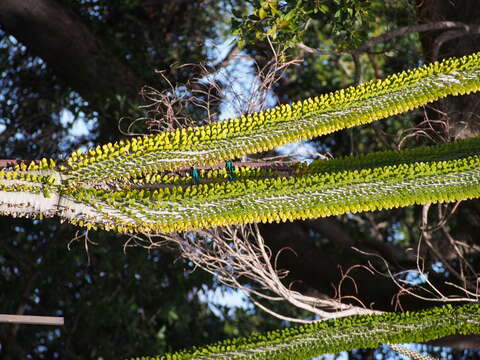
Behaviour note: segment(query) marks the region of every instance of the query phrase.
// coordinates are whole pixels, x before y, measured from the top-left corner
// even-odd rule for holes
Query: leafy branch
[[[447,305],[418,312],[390,313],[378,315],[358,315],[315,323],[273,331],[244,338],[235,338],[198,348],[194,348],[174,353],[155,356],[137,357],[131,360],[177,360],[200,359],[276,359],[306,359],[328,353],[335,353],[360,348],[376,348],[382,343],[390,343],[395,344],[413,342],[423,342],[450,335],[461,334],[471,334],[480,332],[480,306],[475,304],[458,307]]]
[[[308,167],[293,163],[286,173],[267,167],[239,167],[234,182],[226,168],[218,168],[218,162],[265,150],[296,141],[367,123],[409,110],[440,98],[480,90],[480,53],[464,57],[450,59],[367,83],[289,105],[281,105],[272,109],[202,126],[180,129],[99,146],[86,152],[76,151],[65,162],[58,164],[50,158],[28,164],[21,163],[0,172],[0,212],[17,216],[58,216],[76,225],[130,233],[142,232],[149,233],[180,231],[236,224],[293,220],[420,204],[463,200],[480,196],[480,173],[479,138],[439,146],[399,152],[380,153],[329,161],[317,161]],[[190,176],[180,176],[190,166],[203,167],[201,174],[205,181],[197,185]]]

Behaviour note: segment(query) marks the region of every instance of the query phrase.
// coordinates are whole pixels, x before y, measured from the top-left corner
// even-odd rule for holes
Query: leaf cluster
[[[306,359],[328,353],[332,353],[359,348],[376,348],[382,343],[396,343],[423,342],[450,335],[460,334],[464,335],[477,333],[480,329],[480,308],[478,304],[457,307],[448,305],[417,312],[391,313],[376,315],[359,315],[294,327],[251,336],[246,338],[238,338],[225,341],[199,348],[194,348],[170,354],[132,358],[132,360],[178,360],[219,358],[260,360],[261,359]]]
[[[268,37],[284,48],[294,48],[298,42],[303,42],[310,22],[316,22],[318,27],[327,29],[328,36],[337,44],[338,51],[353,49],[359,46],[365,39],[375,21],[376,17],[385,5],[379,6],[378,1],[366,0],[329,0],[323,1],[295,0],[289,1],[267,0],[249,0],[252,10],[248,15],[237,11],[233,11],[232,26],[234,33],[240,37],[239,45],[252,44],[263,41]]]

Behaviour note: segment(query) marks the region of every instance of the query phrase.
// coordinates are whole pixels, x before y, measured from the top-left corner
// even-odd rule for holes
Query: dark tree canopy
[[[164,92],[172,84],[189,83],[195,90],[206,90],[199,67],[182,64],[204,64],[210,72],[231,66],[235,54],[248,55],[261,69],[273,56],[268,40],[277,51],[284,50],[287,57],[302,57],[300,64],[289,68],[269,93],[279,103],[288,103],[404,70],[423,62],[478,52],[480,11],[476,0],[328,1],[300,1],[88,0],[3,0],[0,4],[0,158],[17,159],[64,158],[67,153],[85,145],[96,145],[127,136],[118,129],[122,116],[129,121],[147,115],[140,91],[145,84]],[[0,359],[113,358],[162,353],[226,338],[281,327],[287,324],[259,310],[217,306],[217,312],[197,294],[221,287],[218,280],[180,258],[176,248],[123,248],[129,238],[109,232],[87,232],[52,220],[38,221],[0,217],[0,305],[2,313],[65,316],[66,322],[62,329],[0,324]],[[413,207],[373,213],[262,226],[261,231],[274,255],[280,253],[276,266],[290,271],[284,282],[304,294],[333,297],[345,270],[359,264],[350,274],[355,282],[344,282],[341,294],[354,297],[370,308],[387,311],[416,310],[435,306],[436,302],[405,295],[398,298],[399,288],[387,277],[364,270],[372,258],[353,251],[352,246],[385,257],[394,272],[415,268],[417,259],[405,249],[417,248],[422,232],[422,207]],[[478,135],[478,94],[447,99],[426,108],[388,119],[384,122],[322,137],[310,143],[316,150],[340,156],[443,142]],[[432,228],[421,251],[430,280],[447,295],[459,295],[444,282],[462,283],[455,273],[465,274],[469,280],[479,272],[480,202],[467,201],[454,208],[454,204],[432,208],[427,219]],[[470,26],[452,29],[444,24],[433,31],[408,31],[365,47],[369,40],[398,28],[450,21]],[[462,348],[478,348],[479,338],[456,338],[440,340],[440,345]],[[240,39],[223,58],[212,54],[212,43],[226,43],[234,32]],[[274,310],[298,317],[309,316],[285,304],[271,304]],[[208,115],[203,108],[186,109],[199,123]],[[88,131],[79,137],[71,128],[85,121]],[[352,353],[351,358],[374,357],[371,350]],[[224,80],[218,82],[216,97],[231,85]],[[132,129],[141,133],[150,131],[144,121]],[[454,244],[466,244],[460,262]],[[228,99],[220,99],[211,109],[219,112]],[[245,64],[229,69],[238,76]],[[460,358],[460,352],[452,352],[454,358]]]

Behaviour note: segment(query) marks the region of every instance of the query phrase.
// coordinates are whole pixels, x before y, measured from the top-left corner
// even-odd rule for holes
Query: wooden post
[[[37,316],[23,315],[14,315],[0,314],[0,323],[4,322],[5,323],[27,324],[40,325],[47,325],[60,326],[64,325],[64,317]]]

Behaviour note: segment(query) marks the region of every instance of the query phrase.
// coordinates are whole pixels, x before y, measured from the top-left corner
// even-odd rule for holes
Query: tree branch
[[[218,70],[223,67],[227,66],[230,62],[233,59],[240,53],[240,49],[236,43],[230,48],[230,49],[224,57],[224,58],[215,64],[210,66],[206,66],[207,71],[210,73],[214,72]]]
[[[441,21],[425,24],[402,27],[386,33],[377,37],[371,39],[366,42],[360,47],[354,51],[358,53],[366,52],[372,47],[376,45],[410,33],[418,33],[430,31],[452,29],[463,29],[466,31],[470,31],[470,29],[479,27],[476,25],[469,25],[462,22],[452,21]]]
[[[445,42],[449,41],[465,36],[475,34],[480,34],[480,25],[474,25],[466,27],[466,29],[448,31],[443,33],[436,38],[432,46],[432,59],[437,60],[439,56],[440,50],[442,46]]]
[[[416,25],[402,27],[373,38],[365,42],[362,46],[349,52],[339,52],[335,50],[322,50],[310,47],[301,42],[296,45],[305,51],[319,55],[339,55],[343,53],[349,53],[353,55],[358,55],[365,52],[369,52],[372,47],[376,45],[410,33],[418,33],[430,31],[452,29],[462,29],[462,36],[468,33],[479,33],[479,26],[475,24],[466,24],[462,22],[452,21],[440,21],[426,24]]]

